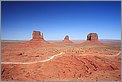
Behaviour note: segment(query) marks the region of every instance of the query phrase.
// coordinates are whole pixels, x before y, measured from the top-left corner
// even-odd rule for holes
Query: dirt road
[[[57,56],[64,54],[64,52],[62,52],[58,54],[52,56],[48,59],[40,61],[28,62],[1,62],[1,64],[32,64],[40,62],[45,62],[49,61],[53,59]],[[121,51],[115,55],[105,55],[108,56],[117,56],[121,54]]]
[[[48,59],[40,61],[28,62],[1,62],[1,64],[32,64],[40,62],[45,62],[49,61],[53,59],[57,56],[64,54],[64,52],[62,52],[58,54],[52,56]]]

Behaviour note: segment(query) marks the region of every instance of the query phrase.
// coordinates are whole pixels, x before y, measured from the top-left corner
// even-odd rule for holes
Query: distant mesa
[[[47,46],[49,44],[45,39],[44,41],[44,37],[43,33],[42,33],[39,31],[33,31],[32,35],[32,39],[27,42],[26,45],[33,46]]]
[[[42,35],[40,31],[33,31],[32,36],[32,40],[44,40],[44,39],[43,32]]]
[[[83,44],[94,44],[94,45],[98,44],[102,44],[103,43],[99,41],[98,38],[98,34],[96,33],[90,33],[87,35],[87,39],[84,43],[83,41]]]
[[[67,34],[64,39],[65,40],[69,40],[69,36]]]
[[[64,38],[63,42],[66,43],[73,43],[70,39],[69,41],[69,36],[67,34]]]
[[[89,33],[87,36],[87,40],[92,41],[98,41],[98,34],[96,33]]]

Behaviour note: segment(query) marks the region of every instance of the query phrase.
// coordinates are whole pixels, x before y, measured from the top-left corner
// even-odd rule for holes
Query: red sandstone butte
[[[93,41],[97,41],[98,39],[98,34],[96,33],[89,33],[87,36],[87,40]]]
[[[96,33],[89,33],[87,36],[87,41],[83,42],[86,44],[101,44],[103,43],[99,41],[98,38],[98,34]]]
[[[69,36],[67,34],[64,38],[63,42],[68,43],[73,43],[70,39],[69,41]]]
[[[40,31],[33,31],[32,36],[32,40],[44,40],[43,34],[42,32],[42,35]]]
[[[44,46],[50,43],[48,43],[48,42],[44,40],[43,32],[42,35],[40,31],[33,31],[32,35],[32,39],[26,43],[27,45],[32,46],[41,46],[39,45]]]

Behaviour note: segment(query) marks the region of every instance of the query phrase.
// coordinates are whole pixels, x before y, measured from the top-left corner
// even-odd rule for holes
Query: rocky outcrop
[[[103,43],[98,40],[98,34],[96,33],[89,33],[87,36],[87,40],[81,44],[88,45],[103,45]]]
[[[67,34],[64,38],[63,42],[68,43],[73,43],[70,39],[69,41],[69,36]]]
[[[98,34],[96,33],[89,33],[87,36],[87,40],[92,41],[97,41],[98,39]]]
[[[32,35],[32,39],[43,40],[44,40],[43,34],[42,32],[42,35],[40,31],[33,31]]]
[[[69,40],[69,36],[67,34],[64,39],[65,40]]]
[[[48,46],[49,44],[45,39],[44,41],[44,37],[43,33],[42,33],[39,31],[33,31],[32,35],[32,39],[27,42],[26,45],[27,46],[34,46],[32,47],[36,46],[34,47],[40,46],[38,47],[43,46]]]

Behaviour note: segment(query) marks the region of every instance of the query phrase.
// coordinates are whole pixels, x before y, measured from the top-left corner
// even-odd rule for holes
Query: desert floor
[[[64,43],[60,41],[48,41],[48,44],[44,43],[40,45],[36,44],[32,45],[31,44],[25,45],[27,44],[25,43],[29,41],[12,41],[4,40],[1,45],[1,71],[1,79],[4,80],[96,80],[113,80],[117,81],[121,80],[121,56],[120,58],[121,52],[121,44],[120,40],[107,40],[105,41],[101,40],[102,44],[89,44],[83,42],[85,41],[72,41],[75,43]]]

